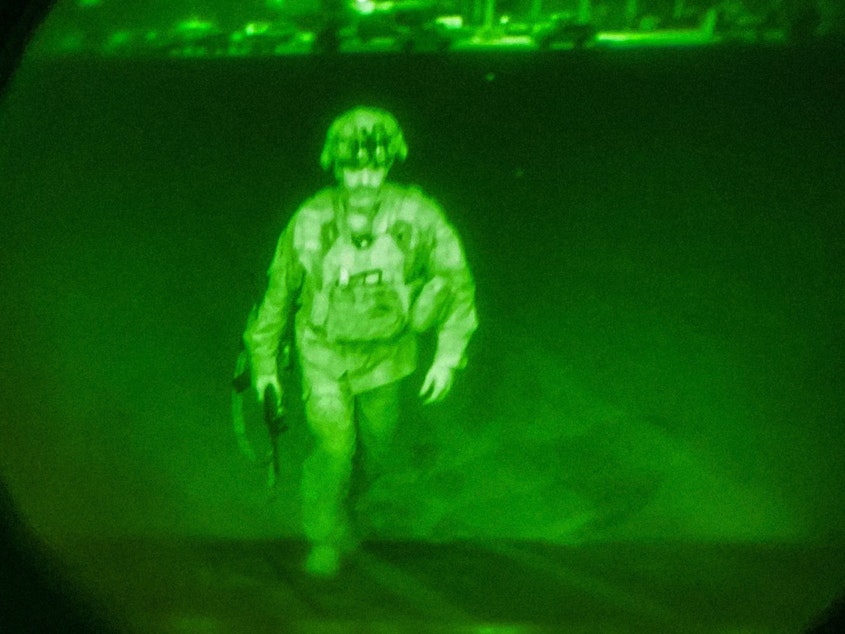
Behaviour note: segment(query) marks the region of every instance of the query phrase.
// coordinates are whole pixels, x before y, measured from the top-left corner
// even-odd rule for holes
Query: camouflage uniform
[[[339,188],[325,189],[301,206],[280,238],[268,273],[269,283],[263,302],[244,335],[254,374],[275,373],[278,348],[292,313],[302,377],[306,416],[316,442],[303,470],[303,518],[305,534],[313,542],[338,542],[347,529],[344,507],[358,432],[371,462],[383,460],[397,419],[398,381],[414,372],[417,362],[417,333],[432,325],[438,333],[433,364],[459,369],[465,365],[465,350],[477,323],[474,301],[474,285],[459,238],[436,204],[417,189],[385,183],[380,193],[380,203],[372,222],[372,242],[364,247],[353,244]]]

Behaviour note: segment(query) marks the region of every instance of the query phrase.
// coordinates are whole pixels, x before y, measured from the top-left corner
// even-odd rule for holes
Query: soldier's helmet
[[[326,170],[334,168],[336,172],[343,168],[382,167],[390,168],[396,159],[403,161],[407,155],[407,148],[401,128],[395,118],[387,111],[375,108],[359,106],[344,113],[334,120],[329,129],[320,159],[321,166]]]

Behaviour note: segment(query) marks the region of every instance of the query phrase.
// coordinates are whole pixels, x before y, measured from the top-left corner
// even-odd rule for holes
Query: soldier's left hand
[[[424,403],[425,405],[437,402],[441,400],[447,395],[451,388],[454,381],[455,371],[453,368],[435,364],[429,370],[426,376],[419,394],[419,396],[425,398]]]

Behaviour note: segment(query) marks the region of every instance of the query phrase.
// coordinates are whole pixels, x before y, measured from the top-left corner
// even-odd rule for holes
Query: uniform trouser
[[[349,528],[346,505],[349,492],[354,457],[359,437],[364,451],[364,468],[369,480],[378,476],[387,466],[390,455],[390,445],[398,417],[399,385],[398,381],[356,395],[352,393],[348,382],[344,376],[337,380],[309,378],[305,392],[305,414],[314,439],[313,450],[304,463],[302,483],[302,500],[303,526],[306,537],[313,543],[337,543],[343,540]]]

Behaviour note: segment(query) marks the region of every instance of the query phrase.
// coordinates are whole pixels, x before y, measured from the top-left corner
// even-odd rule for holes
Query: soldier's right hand
[[[283,393],[282,388],[277,376],[274,374],[269,374],[267,375],[261,375],[257,376],[254,383],[254,387],[257,393],[258,400],[263,403],[265,391],[268,385],[272,386],[276,393],[278,398],[277,400],[280,401]]]

